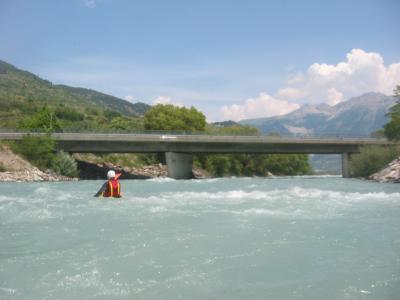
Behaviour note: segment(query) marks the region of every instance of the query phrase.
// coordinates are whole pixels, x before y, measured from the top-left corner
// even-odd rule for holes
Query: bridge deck
[[[117,134],[95,133],[55,133],[51,135],[58,141],[59,148],[69,152],[115,153],[144,152],[174,152],[197,153],[316,153],[351,153],[358,152],[359,147],[363,145],[388,145],[393,143],[383,139],[359,138],[330,138],[326,139],[316,138],[288,138],[260,136],[229,136],[195,135],[151,134]],[[0,133],[0,140],[19,140],[26,134],[20,133]]]

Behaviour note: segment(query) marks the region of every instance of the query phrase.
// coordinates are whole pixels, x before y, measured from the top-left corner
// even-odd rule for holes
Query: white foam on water
[[[191,183],[202,184],[208,184],[217,182],[221,180],[220,178],[209,178],[207,179],[194,179],[190,180]]]
[[[149,212],[160,214],[167,212],[183,213],[182,209],[188,213],[194,210],[206,212],[220,212],[246,216],[267,216],[281,218],[298,218],[302,219],[325,218],[332,218],[341,217],[347,211],[361,209],[365,209],[364,203],[375,205],[395,204],[400,203],[400,193],[371,192],[365,193],[336,191],[311,188],[305,188],[296,186],[286,190],[278,189],[265,191],[261,190],[246,191],[241,189],[216,192],[195,192],[191,191],[183,192],[162,192],[159,194],[148,197],[133,197],[128,199],[133,203],[138,203],[149,207]]]
[[[168,183],[178,181],[172,178],[166,177],[157,177],[155,178],[146,179],[147,182],[151,182],[164,183]]]
[[[37,194],[41,195],[46,194],[48,194],[50,192],[50,188],[48,187],[39,187],[35,189],[34,193]]]
[[[54,218],[52,211],[46,208],[35,208],[37,209],[32,209],[28,211],[24,211],[22,212],[18,215],[17,219],[22,220],[28,220],[33,219],[44,220]]]
[[[269,188],[262,185],[265,180],[245,185],[245,189],[235,189],[217,192],[199,191],[181,191],[152,193],[148,196],[127,196],[120,200],[99,205],[99,200],[90,198],[88,202],[86,193],[75,193],[61,189],[53,189],[46,186],[36,188],[30,197],[0,196],[0,210],[2,215],[14,215],[4,218],[9,221],[61,219],[66,216],[85,215],[90,210],[116,211],[116,212],[124,210],[128,213],[132,208],[136,210],[138,205],[150,213],[160,215],[164,213],[173,214],[189,213],[196,209],[196,213],[205,212],[220,212],[246,216],[267,216],[279,218],[323,218],[340,217],[346,211],[364,207],[363,203],[376,204],[400,204],[400,193],[372,192],[348,192],[314,188],[307,188],[296,186],[285,189],[276,188],[269,190],[261,190]],[[153,179],[157,182],[171,183],[177,180],[161,178],[163,179]],[[212,179],[208,181],[222,181],[227,179]]]
[[[263,215],[274,216],[287,217],[300,216],[305,213],[304,212],[300,210],[296,210],[290,213],[281,210],[277,210],[254,208],[250,208],[252,209],[246,209],[243,211],[236,211],[234,212],[238,214],[249,215]]]
[[[3,205],[3,203],[8,203],[15,200],[16,199],[18,198],[15,197],[3,195],[0,195],[0,205]]]
[[[64,192],[59,192],[55,195],[55,199],[60,201],[76,199],[77,198],[77,194],[76,193]]]
[[[17,293],[17,290],[12,288],[0,287],[0,292],[4,292],[4,293],[9,295],[13,295]]]
[[[168,210],[166,207],[158,206],[154,206],[156,207],[151,207],[150,210],[151,213],[160,213],[164,212]]]
[[[161,193],[160,196],[162,199],[166,199],[168,201],[176,201],[185,202],[189,204],[194,204],[199,201],[211,201],[232,202],[230,203],[238,202],[242,202],[251,199],[267,199],[268,192],[260,191],[255,191],[249,192],[242,190],[230,190],[232,191],[210,192],[173,192]]]
[[[261,202],[274,202],[280,200],[289,200],[294,203],[305,202],[313,202],[317,201],[324,202],[333,202],[347,205],[355,202],[377,202],[400,203],[400,193],[389,193],[381,192],[371,193],[345,192],[307,188],[294,187],[287,190],[282,190],[276,189],[268,191],[257,190],[253,191],[235,190],[216,192],[165,192],[155,196],[139,198],[133,198],[133,200],[141,202],[154,203],[184,202],[188,204],[194,204],[199,201],[213,202],[218,201],[225,203],[242,203],[251,200],[258,200]]]
[[[93,297],[104,296],[111,296],[116,297],[127,296],[131,295],[131,287],[127,284],[118,281],[119,274],[115,274],[110,277],[106,277],[96,268],[83,272],[70,275],[65,275],[61,278],[57,280],[56,286],[60,289],[67,291],[74,291],[78,290],[87,289],[93,290],[94,294]],[[43,286],[50,284],[48,280],[52,281],[50,277],[46,275],[43,279]],[[57,277],[61,275],[59,271],[57,274],[52,274]]]
[[[342,175],[299,175],[295,176],[286,176],[286,178],[297,178],[310,179],[327,178],[342,178]]]

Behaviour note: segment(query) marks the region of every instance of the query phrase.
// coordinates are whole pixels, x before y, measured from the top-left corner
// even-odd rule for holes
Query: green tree
[[[394,147],[372,146],[365,146],[360,148],[360,152],[356,154],[352,155],[350,164],[351,172],[352,176],[357,177],[362,177],[366,178],[374,173],[379,171],[383,168],[390,162],[400,155],[400,146]]]
[[[55,157],[55,150],[56,144],[55,140],[48,135],[44,136],[34,136],[27,134],[29,135],[24,136],[20,143],[13,144],[13,149],[15,152],[20,154],[33,164],[41,169],[52,168],[52,163]]]
[[[53,112],[49,110],[45,105],[41,110],[33,115],[29,118],[23,119],[19,124],[18,128],[21,129],[31,131],[42,131],[50,133],[56,130],[61,130],[61,126],[57,118]]]
[[[390,120],[384,127],[384,133],[387,138],[391,140],[395,140],[399,141],[400,139],[400,85],[398,85],[394,91],[394,96],[398,99],[396,104],[391,108],[388,114],[389,118],[390,116]]]
[[[252,136],[259,135],[259,132],[257,128],[252,127],[248,125],[231,125],[233,126],[221,127],[209,127],[207,130],[209,133],[221,135],[241,135]]]
[[[120,116],[119,116],[112,119],[109,128],[110,126],[110,129],[121,131],[125,131],[129,129],[129,120]]]
[[[205,131],[206,121],[204,114],[192,107],[189,109],[185,107],[178,107],[171,105],[166,105],[158,104],[152,108],[145,114],[144,119],[144,128],[147,130],[155,130],[178,131],[192,132],[201,131]]]

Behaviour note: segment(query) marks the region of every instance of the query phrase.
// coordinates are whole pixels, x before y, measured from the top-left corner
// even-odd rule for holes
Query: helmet
[[[115,171],[111,170],[109,170],[107,174],[107,178],[109,179],[114,178],[116,174],[115,175]]]

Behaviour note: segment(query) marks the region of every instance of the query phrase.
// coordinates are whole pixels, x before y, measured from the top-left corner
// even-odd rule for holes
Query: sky
[[[48,0],[0,0],[0,59],[55,83],[94,89],[132,102],[165,103],[188,107],[193,106],[202,111],[209,121],[236,120],[274,116],[288,113],[305,104],[325,103],[333,105],[370,91],[391,95],[396,84],[400,84],[400,0],[282,0],[278,1],[258,0],[235,1],[230,0]]]

